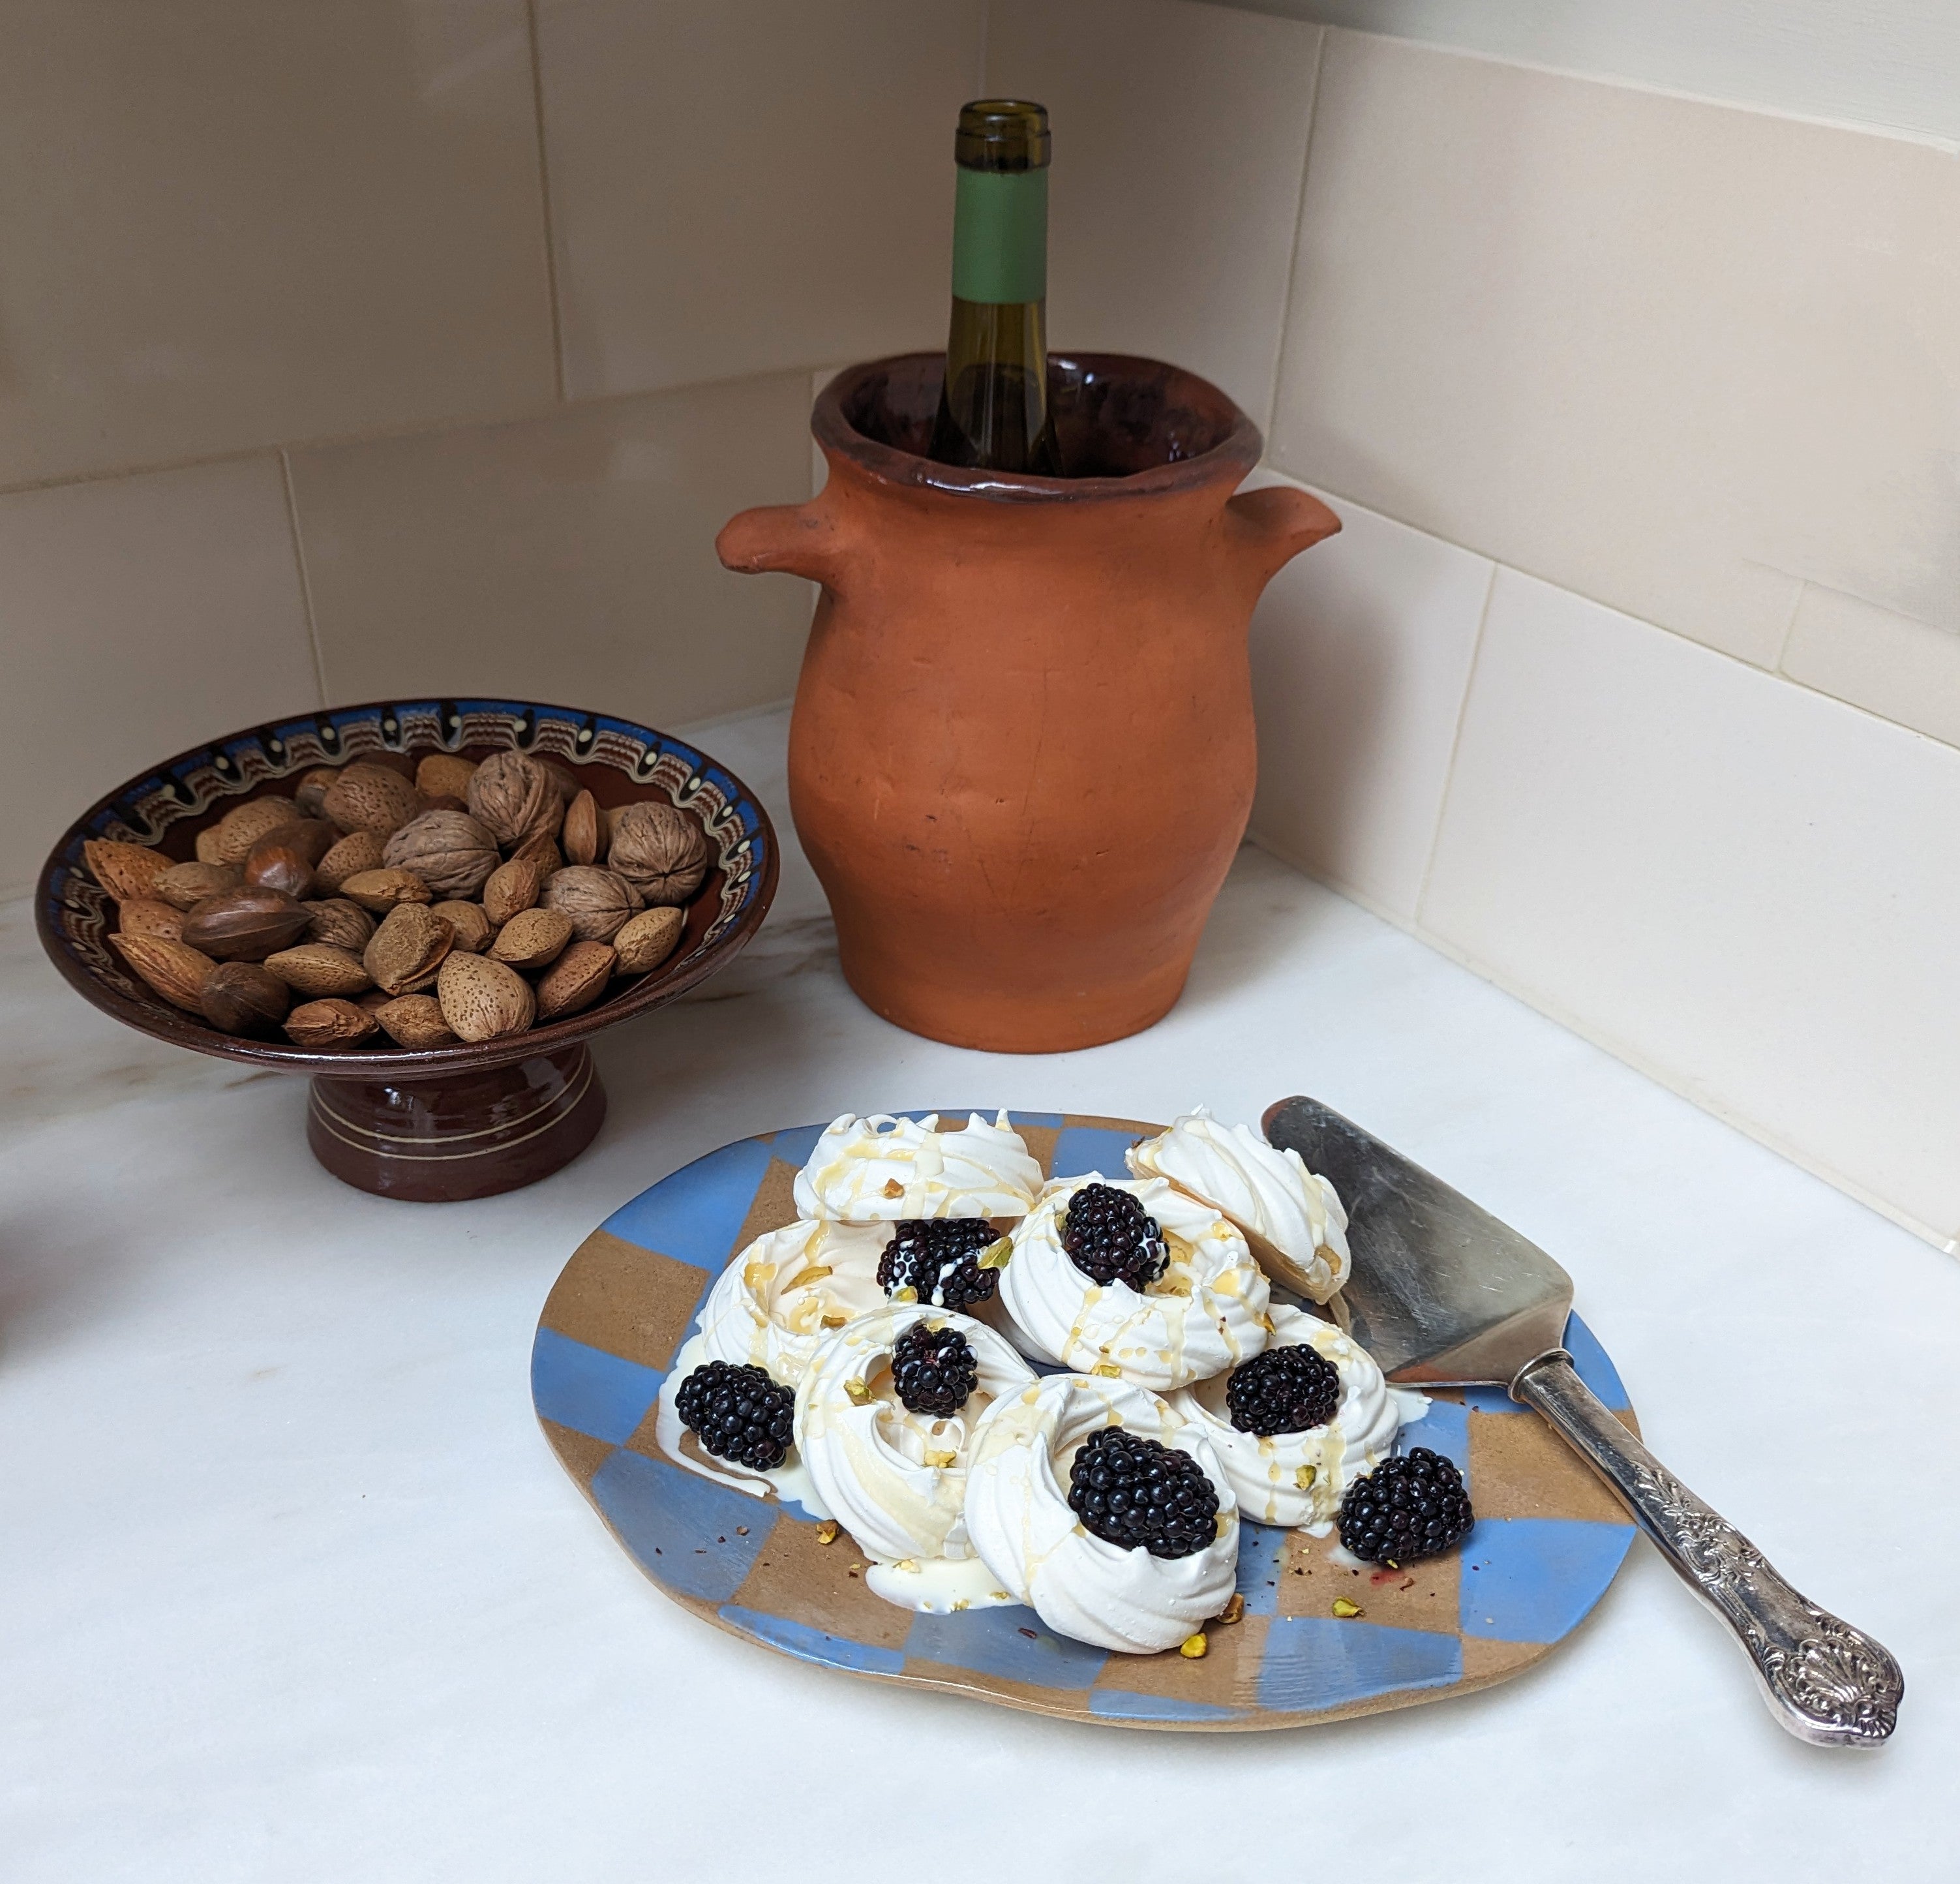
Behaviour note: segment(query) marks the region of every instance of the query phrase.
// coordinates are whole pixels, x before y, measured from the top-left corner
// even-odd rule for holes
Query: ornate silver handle
[[[1782,1578],[1755,1546],[1669,1473],[1580,1380],[1568,1353],[1556,1349],[1529,1364],[1511,1383],[1512,1397],[1538,1411],[1612,1489],[1672,1567],[1732,1630],[1755,1666],[1771,1711],[1787,1729],[1808,1742],[1825,1746],[1876,1746],[1893,1733],[1904,1683],[1892,1655],[1873,1638],[1809,1602]]]

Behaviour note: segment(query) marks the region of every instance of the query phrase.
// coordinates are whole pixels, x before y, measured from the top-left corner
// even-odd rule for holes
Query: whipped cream
[[[963,1574],[931,1573],[928,1565],[972,1558],[963,1511],[971,1441],[975,1425],[997,1398],[1020,1393],[1036,1377],[1002,1336],[972,1317],[920,1304],[894,1304],[858,1318],[823,1341],[797,1391],[795,1444],[819,1500],[845,1527],[871,1563],[866,1583],[877,1594],[908,1608],[943,1611],[1013,1599],[981,1566]],[[920,1322],[956,1329],[967,1340],[978,1366],[977,1388],[957,1414],[940,1418],[909,1411],[896,1395],[889,1364],[893,1347],[908,1329]]]
[[[1000,1275],[999,1296],[1020,1332],[1041,1355],[1085,1373],[1112,1370],[1122,1379],[1160,1393],[1218,1373],[1261,1351],[1267,1340],[1270,1287],[1239,1230],[1214,1210],[1158,1178],[1107,1180],[1094,1174],[1050,1182],[1035,1207],[1013,1232],[1013,1254]],[[1101,1287],[1077,1266],[1062,1247],[1060,1236],[1069,1198],[1082,1186],[1102,1182],[1133,1194],[1160,1225],[1171,1255],[1165,1274],[1141,1293],[1120,1282]]]
[[[860,1316],[884,1305],[885,1295],[877,1279],[877,1268],[890,1233],[885,1227],[800,1220],[756,1239],[736,1256],[717,1279],[701,1312],[698,1338],[703,1358],[759,1365],[786,1386],[796,1387],[825,1337]]]
[[[1171,1395],[1169,1404],[1207,1437],[1246,1518],[1288,1528],[1304,1528],[1323,1536],[1337,1516],[1347,1486],[1390,1454],[1405,1418],[1419,1417],[1427,1405],[1422,1395],[1389,1387],[1372,1357],[1340,1329],[1298,1309],[1281,1305],[1271,1309],[1271,1348],[1311,1345],[1336,1368],[1341,1394],[1334,1418],[1318,1428],[1262,1437],[1233,1426],[1225,1395],[1229,1376],[1221,1374]]]
[[[794,1198],[799,1217],[854,1223],[923,1218],[1020,1217],[1029,1209],[1042,1188],[1041,1168],[1002,1110],[991,1125],[975,1113],[963,1127],[940,1132],[936,1114],[918,1122],[886,1115],[841,1115],[826,1129],[794,1182]]]
[[[1309,1170],[1296,1150],[1273,1147],[1245,1125],[1223,1128],[1202,1106],[1176,1119],[1167,1131],[1130,1149],[1125,1161],[1135,1176],[1163,1178],[1225,1215],[1245,1234],[1255,1254],[1274,1279],[1319,1304],[1327,1303],[1345,1281],[1351,1266],[1346,1237],[1347,1214],[1332,1182]]]
[[[1128,1383],[1088,1375],[1052,1375],[994,1402],[979,1421],[972,1441],[964,1513],[972,1546],[1002,1586],[1060,1634],[1119,1653],[1152,1653],[1177,1645],[1223,1609],[1235,1587],[1239,1527],[1233,1492],[1204,1434],[1160,1398]],[[1125,1549],[1093,1535],[1080,1523],[1066,1502],[1069,1472],[1075,1453],[1093,1431],[1113,1424],[1191,1453],[1220,1493],[1217,1538],[1205,1548],[1184,1558],[1158,1559],[1142,1546]]]

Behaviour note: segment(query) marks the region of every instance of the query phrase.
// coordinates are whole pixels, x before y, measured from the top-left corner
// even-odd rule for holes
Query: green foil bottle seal
[[[1010,100],[986,100],[963,107],[956,135],[956,174],[952,292],[957,299],[982,304],[1009,304],[1042,301],[1045,296],[1048,164],[1052,143],[1045,110],[1039,104]]]

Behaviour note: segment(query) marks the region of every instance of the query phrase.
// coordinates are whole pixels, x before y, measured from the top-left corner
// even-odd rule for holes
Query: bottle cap
[[[961,109],[956,137],[956,161],[968,169],[996,171],[1023,171],[1049,166],[1051,141],[1046,108],[1039,103],[1016,100],[990,99],[969,102]]]

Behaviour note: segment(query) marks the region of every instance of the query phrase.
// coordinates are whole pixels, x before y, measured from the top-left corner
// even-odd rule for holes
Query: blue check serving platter
[[[1440,1392],[1409,1440],[1448,1455],[1465,1473],[1478,1521],[1462,1550],[1402,1571],[1354,1570],[1331,1555],[1335,1541],[1244,1522],[1239,1568],[1243,1619],[1209,1630],[1206,1656],[1113,1655],[1055,1634],[1025,1607],[915,1615],[872,1595],[848,1535],[824,1548],[815,1520],[794,1504],[759,1500],[689,1473],[664,1458],[654,1438],[657,1392],[717,1274],[752,1238],[792,1220],[791,1182],[822,1127],[813,1125],[735,1141],[673,1173],[617,1211],[581,1245],[549,1294],[535,1339],[531,1378],[536,1411],[554,1451],[630,1556],[666,1594],[707,1621],[788,1656],[874,1679],[968,1693],[1002,1704],[1100,1724],[1227,1731],[1306,1725],[1446,1698],[1509,1679],[1541,1660],[1580,1624],[1606,1590],[1628,1552],[1634,1528],[1603,1488],[1537,1418],[1494,1389]],[[1160,1127],[1102,1117],[1013,1112],[1011,1120],[1050,1176],[1122,1171],[1126,1147]],[[1610,1360],[1576,1316],[1566,1340],[1591,1389],[1631,1424],[1626,1394]],[[1340,1599],[1361,1614],[1336,1615]]]

